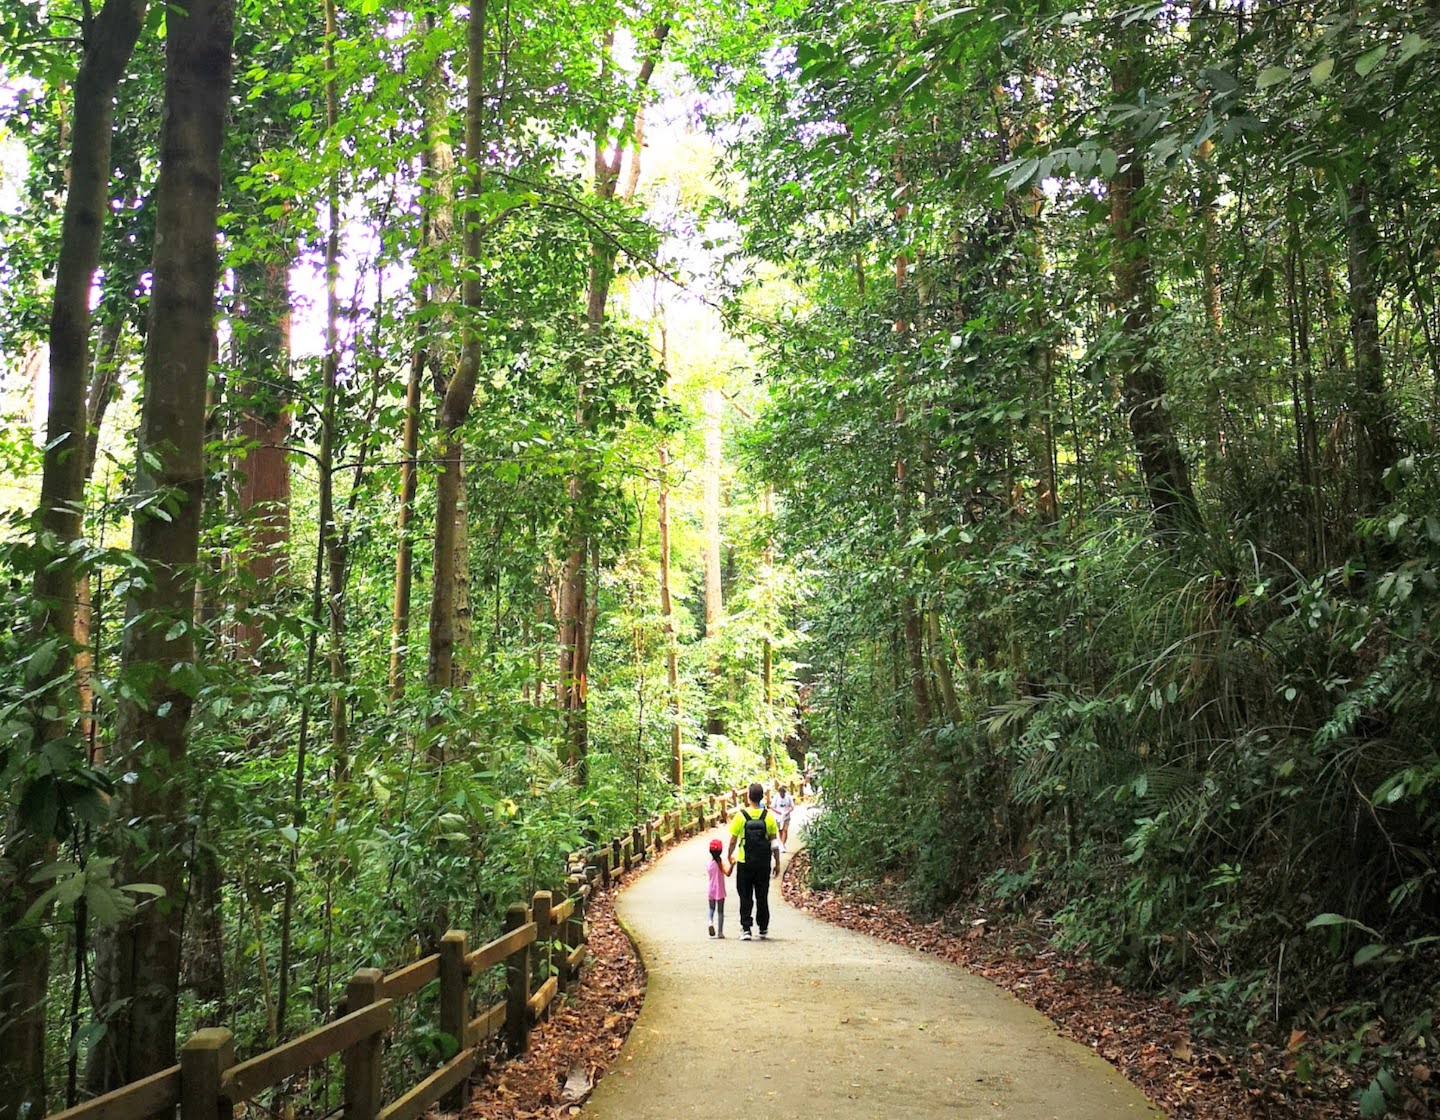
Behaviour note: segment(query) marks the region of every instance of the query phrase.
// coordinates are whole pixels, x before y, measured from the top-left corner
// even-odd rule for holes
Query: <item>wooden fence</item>
[[[318,1029],[237,1064],[231,1032],[224,1028],[200,1029],[182,1045],[179,1064],[54,1115],[50,1120],[145,1120],[179,1113],[181,1120],[230,1120],[234,1107],[340,1054],[343,1068],[343,1117],[347,1120],[415,1120],[436,1104],[462,1108],[470,1075],[493,1049],[492,1043],[503,1030],[505,1049],[511,1057],[527,1051],[530,1028],[545,1018],[555,997],[579,984],[586,953],[586,907],[597,882],[603,887],[677,840],[715,825],[741,798],[734,790],[667,811],[604,844],[570,854],[564,896],[538,891],[528,905],[518,902],[508,908],[502,935],[472,951],[465,930],[445,933],[438,952],[388,974],[377,968],[359,969],[348,983],[344,1015]],[[456,1041],[458,1053],[389,1103],[385,1103],[382,1053],[398,1002],[434,983],[439,985],[439,1031]],[[470,978],[502,963],[505,967],[506,998],[471,1016]]]

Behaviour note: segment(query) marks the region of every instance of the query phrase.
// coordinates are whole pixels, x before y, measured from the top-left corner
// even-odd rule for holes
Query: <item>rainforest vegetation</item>
[[[1440,723],[1437,693],[1440,541],[1440,8],[1419,2],[874,4],[837,0],[415,4],[0,0],[0,370],[3,374],[0,711],[0,1119],[34,1117],[171,1064],[178,1035],[223,1023],[251,1053],[329,1017],[352,970],[428,953],[448,926],[496,930],[506,904],[555,874],[566,852],[675,802],[819,754],[825,803],[810,833],[816,882],[861,892],[899,880],[924,914],[958,904],[1034,919],[1059,946],[1098,958],[1136,987],[1174,992],[1217,1035],[1328,1039],[1312,1056],[1364,1070],[1363,1112],[1382,1116],[1401,1068],[1435,1044],[1440,990]]]

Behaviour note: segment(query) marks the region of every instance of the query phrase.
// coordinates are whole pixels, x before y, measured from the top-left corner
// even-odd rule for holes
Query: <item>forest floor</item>
[[[794,873],[785,878],[786,899],[805,912],[850,929],[943,958],[991,980],[1050,1018],[1064,1035],[1091,1048],[1127,1076],[1172,1117],[1188,1120],[1328,1120],[1355,1115],[1351,1084],[1339,1073],[1327,1082],[1300,1084],[1295,1075],[1295,1049],[1254,1043],[1240,1053],[1211,1043],[1193,1033],[1188,1014],[1168,999],[1125,990],[1102,966],[1049,949],[1044,932],[1018,924],[1000,928],[966,914],[949,914],[934,922],[917,921],[900,902],[901,885],[893,884],[875,901],[808,889],[803,853]]]

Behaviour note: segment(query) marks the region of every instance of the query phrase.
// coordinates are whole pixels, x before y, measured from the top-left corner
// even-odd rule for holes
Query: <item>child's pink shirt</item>
[[[708,862],[708,873],[709,879],[708,900],[722,900],[726,897],[724,872],[720,863],[712,858]]]

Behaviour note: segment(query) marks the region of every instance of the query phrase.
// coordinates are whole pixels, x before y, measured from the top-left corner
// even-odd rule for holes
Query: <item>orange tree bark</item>
[[[236,269],[236,282],[244,297],[246,323],[236,395],[240,403],[239,436],[246,447],[238,488],[239,516],[252,528],[244,567],[254,586],[248,597],[251,605],[262,606],[273,596],[285,562],[289,530],[291,479],[286,444],[290,435],[289,378],[291,310],[286,263],[279,260]],[[259,663],[265,628],[255,620],[245,619],[237,626],[236,641],[245,656]]]
[[[197,678],[193,637],[194,585],[205,471],[205,405],[217,276],[216,225],[223,135],[232,64],[233,0],[192,0],[186,8],[169,11],[165,105],[161,134],[153,282],[144,369],[144,400],[138,436],[137,505],[132,546],[150,579],[129,601],[120,670],[132,696],[120,708],[116,737],[121,769],[135,773],[136,781],[123,783],[114,801],[117,822],[124,822],[119,866],[123,881],[149,881],[167,892],[105,935],[97,961],[97,1002],[117,1009],[91,1063],[90,1085],[100,1091],[152,1073],[174,1063],[186,844],[187,730]]]

